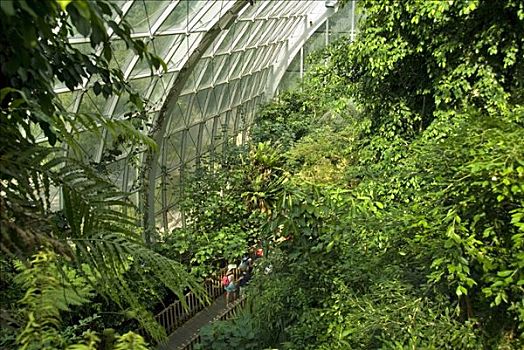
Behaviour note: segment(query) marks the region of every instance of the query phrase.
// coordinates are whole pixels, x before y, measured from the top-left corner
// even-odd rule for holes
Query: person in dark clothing
[[[239,280],[240,294],[242,295],[244,292],[245,288],[249,282],[251,278],[253,263],[252,259],[248,258],[245,262],[245,267],[242,272],[242,274]]]

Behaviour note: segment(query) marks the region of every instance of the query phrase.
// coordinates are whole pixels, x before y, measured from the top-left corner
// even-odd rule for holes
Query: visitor
[[[224,289],[226,293],[226,306],[229,305],[230,301],[235,299],[237,286],[235,279],[235,272],[234,268],[228,268],[228,270],[225,277],[226,277],[225,281],[228,285],[225,285]]]
[[[242,275],[239,280],[239,294],[242,296],[244,294],[246,286],[247,286],[251,278],[252,267],[248,264],[248,268],[242,273]]]
[[[243,273],[247,271],[249,267],[249,261],[248,263],[249,258],[248,256],[244,256],[242,259],[240,264],[239,265],[239,269],[240,273]]]

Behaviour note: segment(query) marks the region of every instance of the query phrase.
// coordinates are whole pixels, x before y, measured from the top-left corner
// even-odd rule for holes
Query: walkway
[[[226,306],[225,297],[221,296],[214,301],[211,305],[205,308],[175,330],[168,338],[166,342],[158,347],[159,350],[180,350],[188,348],[191,343],[198,337],[199,330],[213,321],[222,317],[227,313],[229,309],[233,309],[242,300],[238,300],[232,303],[228,306]]]

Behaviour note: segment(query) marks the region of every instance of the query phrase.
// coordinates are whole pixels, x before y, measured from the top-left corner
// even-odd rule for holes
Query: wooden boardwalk
[[[205,326],[216,320],[224,317],[230,309],[234,308],[239,303],[243,300],[239,300],[233,302],[228,306],[226,306],[225,296],[221,296],[215,300],[212,304],[196,314],[173,332],[169,336],[165,343],[159,345],[158,350],[180,350],[192,348],[192,345],[198,337],[199,330]]]

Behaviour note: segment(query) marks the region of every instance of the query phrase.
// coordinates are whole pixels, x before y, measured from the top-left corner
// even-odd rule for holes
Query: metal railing
[[[227,308],[210,322],[214,322],[220,320],[226,320],[231,318],[235,316],[238,312],[238,310],[242,308],[245,304],[245,295],[242,295],[236,300],[229,304]],[[190,340],[179,348],[181,350],[195,350],[196,345],[201,342],[200,334],[196,333]]]
[[[197,313],[202,310],[207,306],[192,292],[188,292],[184,297],[185,304],[188,307],[185,307],[181,300],[178,300],[168,306],[155,316],[155,320],[166,330],[167,334],[172,333],[175,329],[179,327]],[[214,276],[207,279],[204,283],[204,288],[208,297],[213,301],[224,294],[224,289],[221,283],[222,277],[226,275],[227,271],[227,268],[221,270]],[[238,274],[237,269],[234,272],[236,278]]]

